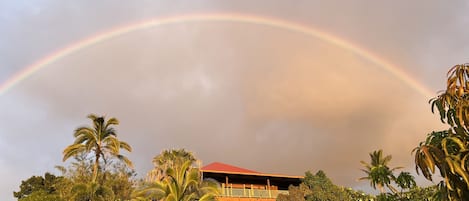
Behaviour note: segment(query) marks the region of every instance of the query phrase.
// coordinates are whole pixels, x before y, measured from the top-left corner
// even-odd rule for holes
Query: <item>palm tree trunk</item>
[[[392,192],[395,194],[399,195],[399,191],[391,185],[387,185],[387,186],[391,191]]]
[[[97,153],[96,152],[95,163],[93,167],[92,183],[95,183],[97,179],[99,166],[99,159],[100,155]]]
[[[377,185],[379,190],[380,190],[381,194],[384,194],[385,193],[385,189],[384,186],[378,183]]]

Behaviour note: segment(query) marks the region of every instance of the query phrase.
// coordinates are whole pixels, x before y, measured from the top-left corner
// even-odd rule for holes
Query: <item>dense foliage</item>
[[[54,175],[46,172],[44,176],[33,176],[26,180],[21,182],[20,189],[18,192],[13,193],[15,198],[18,198],[18,200],[26,201],[27,200],[37,200],[42,198],[54,200],[59,198],[60,189],[62,184],[66,178],[62,177],[58,177]]]
[[[360,178],[360,180],[369,180],[370,186],[377,190],[377,187],[380,191],[380,193],[377,197],[377,200],[409,200],[412,195],[409,195],[411,191],[417,187],[416,183],[413,176],[408,172],[402,171],[396,176],[394,172],[395,170],[400,169],[400,167],[394,168],[389,168],[389,163],[393,157],[391,155],[383,156],[383,150],[372,151],[369,155],[372,162],[368,163],[361,161],[361,163],[366,168],[361,170],[367,175],[364,177]],[[389,191],[386,191],[385,188],[386,187]],[[393,185],[394,183],[398,188]]]
[[[103,201],[130,200],[131,193],[134,189],[135,183],[135,173],[131,168],[131,161],[124,156],[120,154],[119,150],[124,149],[131,152],[131,147],[127,143],[117,139],[116,131],[112,126],[118,124],[118,119],[112,118],[106,121],[104,117],[99,117],[95,115],[88,115],[93,123],[93,127],[80,127],[74,131],[75,142],[64,149],[64,160],[71,158],[75,159],[67,167],[61,166],[56,167],[62,172],[62,176],[56,176],[46,172],[44,177],[38,176],[34,176],[22,182],[20,186],[20,191],[14,193],[14,197],[21,201],[45,200],[66,201]]]
[[[325,201],[323,200],[332,201],[340,201],[371,200],[375,197],[362,192],[356,191],[350,188],[341,187],[334,184],[326,175],[321,169],[315,174],[313,174],[309,171],[305,173],[305,177],[302,179],[302,183],[298,186],[289,186],[289,195],[284,195],[282,194],[278,196],[277,201]]]
[[[91,114],[87,117],[92,120],[93,126],[91,127],[80,127],[75,130],[74,135],[75,139],[74,143],[65,148],[63,152],[63,160],[65,161],[71,157],[84,154],[87,155],[92,155],[94,158],[93,173],[91,182],[96,182],[100,168],[100,163],[106,164],[114,158],[116,158],[122,161],[131,168],[133,163],[126,157],[120,154],[120,148],[130,152],[132,149],[130,145],[123,141],[118,140],[116,130],[112,126],[120,124],[116,118],[111,118],[106,121],[104,116],[98,116]]]
[[[149,173],[147,181],[143,186],[134,192],[134,200],[154,200],[156,199],[164,201],[190,201],[194,200],[207,201],[215,200],[215,196],[219,194],[219,186],[217,182],[209,180],[201,180],[201,174],[198,168],[194,167],[194,163],[196,160],[193,154],[182,149],[174,150],[165,150],[159,155],[155,156],[153,161],[155,166],[153,170]]]
[[[192,166],[196,162],[196,158],[192,153],[187,151],[184,149],[172,149],[170,150],[164,150],[158,155],[153,158],[153,163],[154,167],[147,175],[147,181],[154,182],[163,180],[166,176],[166,169],[173,167],[179,167],[188,161]]]
[[[131,161],[119,152],[122,148],[127,151],[133,150],[130,145],[118,139],[114,126],[118,125],[118,120],[114,118],[106,120],[104,116],[89,115],[88,117],[92,122],[92,127],[80,127],[74,131],[75,141],[63,150],[63,160],[74,159],[66,166],[56,166],[63,175],[57,176],[47,172],[42,176],[33,176],[21,182],[18,192],[13,192],[13,196],[20,201],[53,200],[58,201],[77,201],[156,200],[171,201],[214,200],[219,192],[219,183],[202,180],[195,155],[183,149],[164,150],[153,159],[154,168],[148,174],[145,180],[136,181]],[[437,110],[443,123],[450,125],[447,130],[430,132],[424,142],[414,149],[416,167],[427,179],[432,180],[437,169],[443,179],[438,185],[422,188],[417,186],[412,175],[407,172],[394,173],[397,168],[389,168],[390,155],[384,156],[381,149],[370,153],[371,163],[362,162],[366,176],[360,179],[369,180],[371,186],[380,190],[380,194],[375,196],[336,185],[321,170],[314,174],[308,171],[299,186],[290,186],[288,195],[280,194],[276,200],[283,201],[350,201],[354,200],[405,201],[469,200],[469,172],[467,168],[469,161],[469,64],[455,65],[449,72],[447,89],[431,101],[432,111]]]
[[[380,189],[381,194],[378,196],[387,197],[388,193],[385,192],[385,187],[389,189],[392,195],[400,198],[404,198],[403,191],[411,189],[417,186],[413,176],[408,172],[400,172],[398,176],[395,176],[394,171],[402,167],[390,168],[388,165],[392,158],[392,155],[383,156],[383,150],[378,150],[368,154],[370,155],[371,163],[361,162],[365,169],[361,170],[366,173],[366,177],[359,178],[362,180],[369,180],[371,187]],[[400,189],[400,191],[394,186],[391,184],[395,183]]]
[[[62,172],[63,176],[56,176],[47,172],[44,176],[33,176],[21,183],[19,192],[14,192],[14,197],[21,201],[49,200],[60,201],[68,201],[73,200],[77,201],[100,200],[129,200],[134,187],[135,182],[133,178],[135,173],[123,165],[118,163],[108,167],[108,170],[98,175],[98,180],[104,180],[100,183],[91,183],[92,173],[92,161],[81,158],[80,157],[67,168],[60,166],[57,168]]]
[[[437,196],[441,200],[469,200],[469,169],[467,168],[469,163],[469,64],[455,65],[448,71],[447,78],[447,85],[446,90],[442,92],[436,97],[430,100],[432,112],[437,110],[440,116],[441,122],[449,126],[446,130],[430,132],[427,137],[418,147],[414,149],[416,166],[417,172],[421,172],[428,180],[433,180],[433,175],[437,174],[436,169],[438,169],[439,175],[444,179],[438,183],[439,192]]]

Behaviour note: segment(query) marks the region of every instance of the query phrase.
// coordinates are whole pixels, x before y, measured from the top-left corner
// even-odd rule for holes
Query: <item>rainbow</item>
[[[216,13],[212,14],[193,14],[151,19],[140,22],[122,26],[103,32],[81,40],[67,46],[35,62],[16,73],[4,82],[0,84],[0,97],[10,89],[20,82],[41,69],[54,62],[72,53],[109,39],[139,30],[171,24],[193,22],[209,21],[216,22],[234,22],[245,23],[268,26],[284,29],[300,33],[323,40],[346,50],[353,52],[370,61],[376,64],[395,76],[427,98],[434,96],[432,92],[423,85],[411,77],[396,66],[359,46],[341,39],[328,33],[300,24],[270,17],[242,14],[237,14]]]

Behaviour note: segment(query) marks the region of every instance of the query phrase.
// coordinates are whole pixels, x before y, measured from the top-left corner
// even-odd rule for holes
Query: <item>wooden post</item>
[[[225,184],[223,182],[222,184],[222,191],[223,189],[222,195],[225,196],[226,194]]]
[[[245,184],[243,184],[243,196],[246,197],[246,195]]]
[[[228,181],[228,176],[225,176],[225,185],[227,189],[227,195],[228,193],[229,184],[228,186],[229,179]],[[231,197],[231,196],[230,195],[230,197]]]
[[[269,196],[269,198],[272,198],[271,190],[270,185],[270,181],[271,180],[267,179],[267,184]]]

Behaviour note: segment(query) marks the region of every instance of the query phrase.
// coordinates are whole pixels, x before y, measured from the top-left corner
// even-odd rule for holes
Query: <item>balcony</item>
[[[223,184],[222,186],[221,193],[220,197],[228,197],[249,198],[271,198],[275,199],[280,194],[288,194],[288,190],[279,190],[265,189],[245,188],[234,188],[231,186],[226,188]]]

